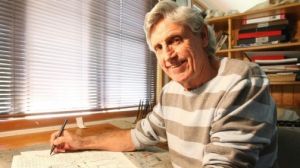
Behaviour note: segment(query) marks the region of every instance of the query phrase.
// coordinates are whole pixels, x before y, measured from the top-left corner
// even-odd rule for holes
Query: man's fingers
[[[61,144],[65,143],[65,138],[63,137],[59,137],[55,139],[54,138],[53,144],[57,146]]]
[[[59,132],[56,132],[51,135],[51,139],[50,141],[51,145],[54,145],[55,146],[54,151],[56,153],[66,152],[67,150],[71,149],[71,148],[69,144],[71,135],[68,131],[64,131],[62,135],[58,137]]]
[[[60,147],[56,147],[54,150],[55,153],[59,153],[66,152],[66,151],[62,146]]]
[[[65,147],[65,143],[63,138],[61,137],[58,138],[53,141],[53,145],[55,145],[54,152],[55,153],[61,153],[66,151]]]

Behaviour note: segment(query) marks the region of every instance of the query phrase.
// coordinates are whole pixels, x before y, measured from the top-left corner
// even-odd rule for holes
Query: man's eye
[[[180,37],[176,37],[173,39],[173,43],[178,44],[181,42],[181,38]]]
[[[155,51],[160,51],[162,49],[162,45],[156,45],[154,48]]]

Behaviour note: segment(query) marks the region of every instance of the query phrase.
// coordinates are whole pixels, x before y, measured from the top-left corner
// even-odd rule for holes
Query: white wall
[[[217,9],[225,12],[229,10],[238,10],[239,12],[243,12],[260,3],[268,1],[268,0],[200,0],[209,7],[209,9]]]

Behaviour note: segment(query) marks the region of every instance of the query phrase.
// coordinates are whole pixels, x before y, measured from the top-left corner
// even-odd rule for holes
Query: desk
[[[39,150],[50,149],[49,140],[50,136],[53,131],[49,132],[22,135],[0,138],[0,162],[1,168],[9,168],[11,164],[13,156],[19,154],[23,151],[34,150]],[[172,167],[167,157],[167,152],[161,148],[155,147],[151,147],[153,148],[148,148],[144,151],[134,152],[124,152],[125,156],[126,156],[138,167],[149,167],[163,168],[168,167]],[[105,123],[107,124],[102,124],[90,126],[84,129],[76,128],[72,128],[66,130],[73,132],[82,136],[94,135],[108,131],[114,130],[119,128],[109,123]],[[153,158],[160,158],[155,161],[161,163],[152,163],[154,162]],[[163,161],[161,158],[164,158]]]

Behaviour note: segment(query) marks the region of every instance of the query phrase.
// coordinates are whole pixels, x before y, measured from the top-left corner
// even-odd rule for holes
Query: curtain
[[[145,14],[154,6],[151,0],[121,0],[117,1],[105,0],[0,0],[0,114],[14,114],[51,113],[69,111],[101,110],[109,108],[122,110],[125,108],[137,106],[140,99],[148,99],[154,102],[156,67],[155,57],[151,55],[146,44],[143,29],[143,22]]]

